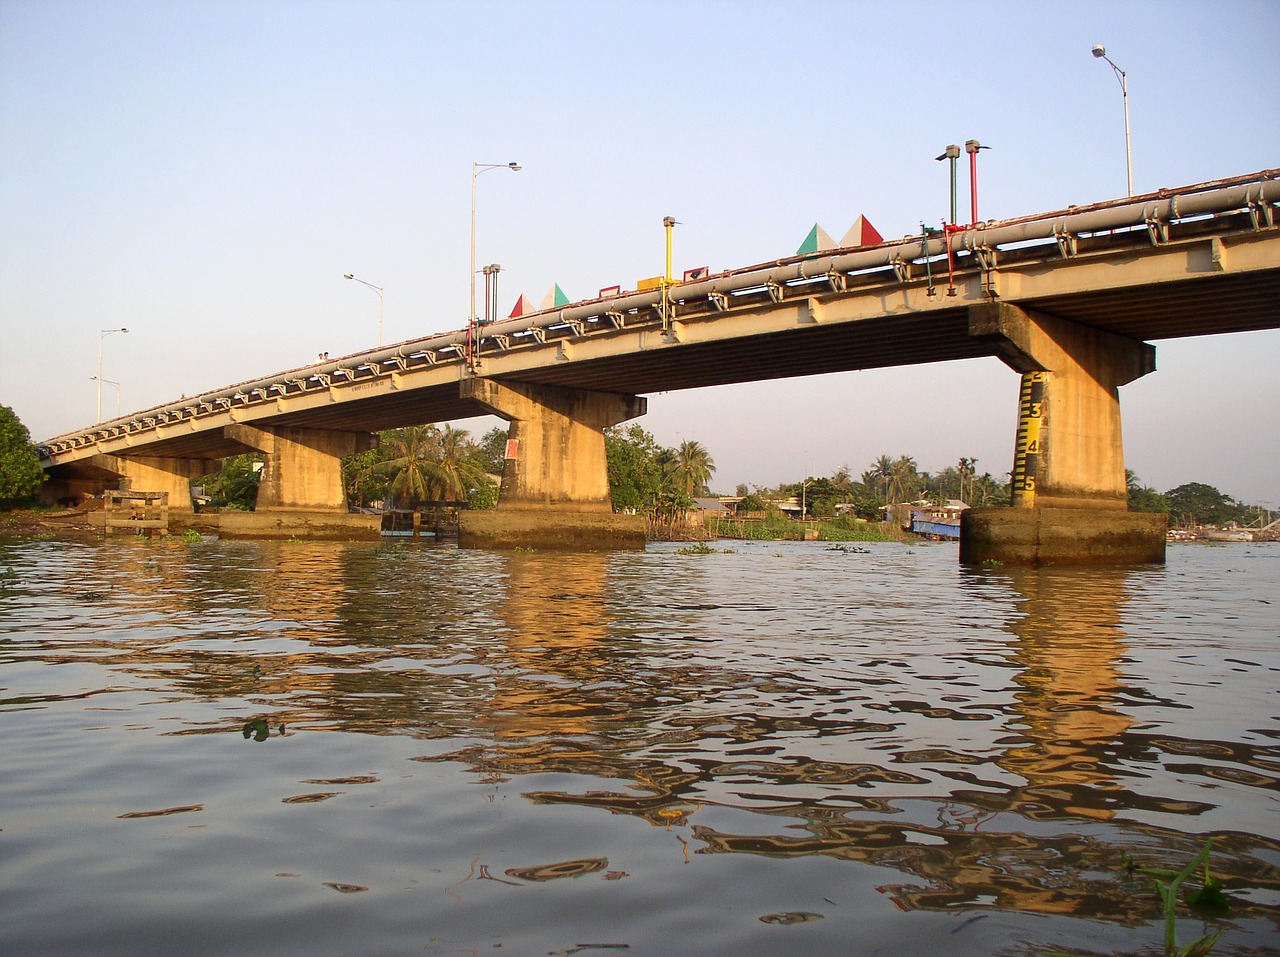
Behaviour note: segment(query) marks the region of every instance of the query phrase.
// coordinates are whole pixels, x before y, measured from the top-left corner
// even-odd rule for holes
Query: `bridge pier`
[[[341,467],[342,457],[374,448],[377,437],[368,433],[282,427],[267,427],[233,424],[223,429],[227,438],[265,454],[255,512],[223,512],[219,517],[220,534],[226,537],[283,538],[377,538],[380,534],[380,516],[349,513]]]
[[[1003,303],[985,303],[969,307],[969,334],[991,342],[997,355],[1022,376],[1011,508],[968,509],[962,516],[960,562],[998,561],[1007,564],[1121,564],[1164,561],[1166,517],[1128,511],[1118,387],[1155,370],[1155,348],[1149,344]]]
[[[190,491],[190,481],[208,473],[211,463],[203,459],[144,456],[127,456],[99,454],[89,460],[92,467],[120,477],[122,491],[168,492],[169,512],[193,513],[193,506]]]
[[[603,429],[646,413],[647,403],[644,397],[475,378],[460,383],[461,398],[472,400],[511,423],[497,509],[460,512],[459,546],[475,548],[601,549],[618,548],[643,548],[645,537],[644,517],[614,514],[609,491]]]

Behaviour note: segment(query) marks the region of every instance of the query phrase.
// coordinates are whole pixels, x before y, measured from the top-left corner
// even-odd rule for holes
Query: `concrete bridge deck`
[[[1152,340],[1280,327],[1280,235],[1274,227],[1280,170],[1247,177],[966,229],[952,236],[956,295],[949,295],[945,240],[914,237],[865,249],[789,259],[721,274],[674,288],[672,318],[664,335],[658,291],[594,300],[480,328],[479,372],[483,377],[634,395],[743,382],[993,355],[993,348],[969,333],[968,306],[995,299],[1131,339]],[[466,363],[465,329],[286,371],[129,415],[47,440],[40,447],[48,468],[101,451],[212,458],[246,451],[221,431],[232,422],[367,432],[484,414],[484,410],[460,394],[456,383],[472,375]]]
[[[871,246],[779,260],[649,291],[592,300],[479,327],[473,340],[465,330],[427,337],[286,371],[119,418],[43,442],[43,465],[54,475],[92,475],[101,455],[206,461],[262,447],[258,434],[282,430],[350,435],[496,412],[494,385],[620,398],[715,385],[995,355],[1026,373],[1047,367],[1039,360],[1015,360],[1002,325],[990,326],[989,306],[1000,303],[1068,329],[1106,338],[1112,351],[1153,340],[1280,327],[1280,231],[1276,222],[1280,170],[1016,219],[982,223]],[[641,401],[606,413],[615,421],[644,412]],[[1111,388],[1153,369],[1153,353],[1142,368],[1113,383]]]

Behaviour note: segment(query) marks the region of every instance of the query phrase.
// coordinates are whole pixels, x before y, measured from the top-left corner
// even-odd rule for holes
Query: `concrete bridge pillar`
[[[341,464],[342,457],[375,448],[377,437],[368,433],[282,427],[265,427],[236,424],[224,427],[226,437],[265,455],[254,513],[223,512],[220,518],[220,532],[229,537],[320,537],[324,538],[377,537],[380,529],[380,517],[348,514]]]
[[[1118,564],[1164,560],[1165,516],[1128,512],[1118,387],[1156,370],[1154,346],[1003,303],[985,303],[969,308],[969,334],[988,340],[1001,360],[1022,375],[1012,489],[1012,509],[969,509],[962,518],[960,558],[962,562],[998,561],[1013,564]]]
[[[121,490],[130,491],[169,492],[168,505],[170,512],[189,513],[194,512],[190,492],[190,481],[210,472],[212,464],[209,460],[182,458],[138,456],[125,456],[100,454],[92,457],[90,466],[121,477]]]
[[[646,413],[647,403],[643,397],[474,378],[460,383],[462,399],[470,399],[511,423],[497,509],[462,513],[459,542],[462,547],[511,548],[643,548],[645,532],[643,517],[613,514],[609,490],[603,429]]]

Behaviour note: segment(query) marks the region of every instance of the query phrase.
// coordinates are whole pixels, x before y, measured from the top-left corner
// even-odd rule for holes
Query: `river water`
[[[1164,953],[1164,925],[1151,878],[1122,866],[1181,868],[1212,838],[1211,872],[1224,880],[1231,910],[1210,920],[1180,908],[1178,944],[1220,929],[1215,954],[1276,953],[1280,934],[1280,545],[1171,545],[1167,565],[1119,569],[962,569],[952,545],[719,542],[715,554],[691,554],[667,543],[624,554],[489,553],[439,546],[120,539],[106,542],[0,540],[0,953],[7,955],[307,955],[928,955]]]

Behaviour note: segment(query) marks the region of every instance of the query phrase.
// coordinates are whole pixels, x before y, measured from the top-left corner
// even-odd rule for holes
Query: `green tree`
[[[883,496],[884,504],[889,504],[890,496],[890,485],[893,474],[894,464],[893,460],[887,455],[880,455],[872,464],[868,471],[863,473],[862,480],[864,484],[872,488],[879,487]]]
[[[1169,513],[1169,504],[1167,499],[1153,488],[1142,485],[1137,475],[1131,469],[1126,469],[1127,500],[1130,511],[1158,513]]]
[[[914,500],[920,488],[920,478],[917,472],[917,466],[913,456],[901,455],[890,464],[889,488],[893,503]]]
[[[508,439],[509,427],[495,427],[487,431],[475,447],[476,455],[488,474],[501,475],[505,466],[506,444]]]
[[[1011,499],[1010,488],[1007,482],[1002,484],[998,482],[987,472],[972,479],[970,498],[966,504],[979,507],[1005,505],[1010,504]]]
[[[694,440],[684,440],[669,459],[670,463],[669,472],[676,490],[689,498],[702,494],[708,494],[708,483],[715,470],[715,465],[708,452],[700,443]]]
[[[377,473],[389,476],[388,493],[398,506],[413,508],[432,501],[467,501],[472,490],[486,483],[486,471],[465,430],[459,430],[447,425],[442,429],[433,424],[403,428],[381,433],[386,457],[376,468]]]
[[[605,430],[606,459],[611,500],[615,511],[646,515],[652,508],[660,486],[660,476],[653,458],[656,448],[653,438],[638,425],[632,425],[625,428],[613,427]]]
[[[1229,497],[1215,488],[1206,484],[1193,482],[1184,484],[1164,493],[1172,521],[1184,525],[1219,525],[1236,519],[1241,510],[1233,503]]]
[[[500,487],[486,473],[480,483],[468,495],[468,508],[472,510],[485,510],[494,508],[498,505]]]
[[[439,433],[438,456],[434,464],[432,476],[435,490],[442,500],[467,500],[471,492],[487,482],[487,471],[467,431],[456,429],[446,424]]]
[[[793,497],[805,506],[805,517],[829,517],[834,515],[836,503],[841,500],[841,494],[833,480],[825,477],[808,477],[802,482],[789,487],[788,496]]]
[[[0,506],[10,507],[18,502],[33,497],[47,477],[39,463],[39,457],[31,441],[29,432],[10,407],[0,405]]]
[[[257,452],[228,457],[222,460],[217,471],[201,480],[207,494],[215,506],[246,510],[251,510],[255,507],[259,485],[263,456]]]
[[[385,457],[380,447],[344,457],[342,461],[342,471],[348,504],[352,506],[364,506],[371,502],[385,499],[387,491],[388,477],[377,469]]]
[[[401,428],[381,433],[382,447],[387,457],[376,466],[379,473],[388,476],[388,497],[395,505],[410,508],[432,499],[430,474],[437,455],[438,430],[433,424]]]
[[[967,503],[974,495],[973,481],[976,471],[977,458],[972,457],[963,457],[959,459],[957,469],[959,486],[957,498]],[[968,497],[966,497],[966,484],[968,488]]]

